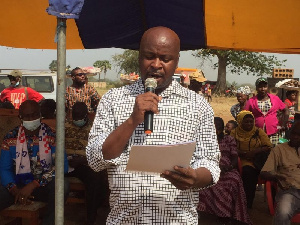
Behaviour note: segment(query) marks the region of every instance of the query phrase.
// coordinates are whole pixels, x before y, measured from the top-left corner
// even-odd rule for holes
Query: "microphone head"
[[[145,89],[150,88],[156,89],[157,85],[157,83],[156,79],[152,78],[147,78],[145,81]]]

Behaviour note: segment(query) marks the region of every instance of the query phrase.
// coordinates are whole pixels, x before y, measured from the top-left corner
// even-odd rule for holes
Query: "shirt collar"
[[[181,86],[177,81],[173,80],[171,83],[160,95],[161,96],[164,98],[170,97],[172,94],[179,95],[179,96],[187,98],[188,97],[188,93],[187,89]],[[143,83],[141,79],[140,79],[131,85],[129,85],[125,88],[124,93],[128,95],[138,95],[144,93],[145,88]]]

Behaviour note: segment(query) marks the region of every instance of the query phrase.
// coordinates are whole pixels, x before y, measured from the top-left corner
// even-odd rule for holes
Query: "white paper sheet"
[[[136,145],[132,146],[129,157],[129,160],[126,169],[128,171],[137,171],[157,173],[161,173],[165,171],[165,170],[169,170],[173,171],[175,165],[180,166],[185,168],[189,167],[192,156],[195,150],[196,142],[189,142],[185,143],[182,143],[174,145],[148,145],[144,146],[140,145]]]

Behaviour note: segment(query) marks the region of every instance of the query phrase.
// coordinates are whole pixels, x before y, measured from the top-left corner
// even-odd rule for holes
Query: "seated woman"
[[[199,200],[198,211],[201,211],[218,216],[222,222],[229,222],[233,219],[242,222],[246,224],[252,224],[250,220],[249,216],[247,212],[246,202],[246,198],[243,187],[242,181],[239,173],[236,168],[237,168],[238,155],[237,152],[236,143],[233,137],[224,134],[224,121],[219,117],[215,117],[215,124],[221,156],[220,163],[221,175],[219,181],[213,186],[209,188],[199,191]]]
[[[242,166],[242,178],[247,200],[247,207],[252,208],[253,201],[255,196],[256,186],[258,179],[259,174],[262,167],[264,163],[263,160],[259,160],[260,156],[266,160],[272,146],[269,138],[265,132],[261,129],[256,127],[254,122],[254,118],[253,114],[249,111],[244,110],[239,113],[237,117],[238,127],[234,130],[232,130],[230,135],[234,137],[236,141],[238,150],[238,154],[241,160]]]

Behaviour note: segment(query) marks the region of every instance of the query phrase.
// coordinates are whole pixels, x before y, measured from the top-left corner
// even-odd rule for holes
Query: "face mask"
[[[83,127],[86,123],[87,122],[86,119],[82,119],[80,120],[73,120],[74,125],[78,126],[79,127]]]
[[[9,85],[12,87],[16,87],[20,85],[20,84],[19,80],[15,85]]]
[[[23,125],[27,130],[32,131],[36,130],[41,124],[40,119],[39,117],[38,119],[31,121],[24,121],[23,119]]]

